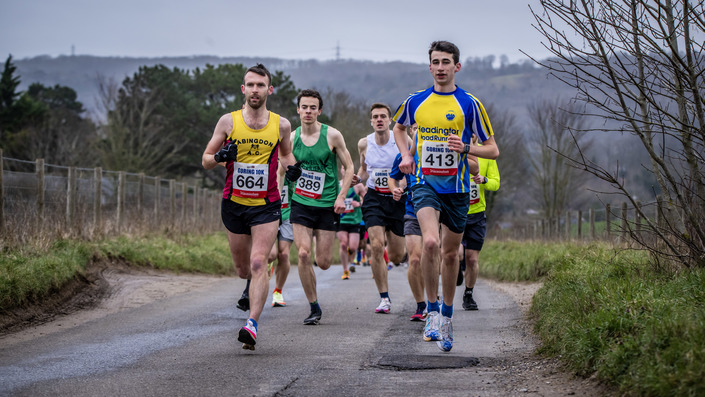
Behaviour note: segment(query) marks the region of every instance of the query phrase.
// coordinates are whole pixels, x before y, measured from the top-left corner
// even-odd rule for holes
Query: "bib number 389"
[[[445,142],[436,142],[424,141],[422,147],[422,153],[421,160],[422,172],[424,175],[445,176],[457,175],[459,159],[458,154],[454,151],[451,150]]]
[[[294,193],[306,197],[317,199],[321,198],[325,181],[325,173],[303,170],[301,176],[297,182],[296,188]]]
[[[268,164],[234,163],[233,182],[233,195],[245,198],[262,198],[266,197],[268,188],[267,184],[268,178]]]

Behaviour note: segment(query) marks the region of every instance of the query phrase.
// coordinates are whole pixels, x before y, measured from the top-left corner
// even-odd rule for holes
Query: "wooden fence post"
[[[44,218],[44,213],[45,201],[44,190],[45,180],[44,159],[37,159],[35,165],[37,188],[37,224],[40,229],[41,225]]]
[[[610,240],[611,236],[611,206],[610,204],[606,204],[605,209],[606,214],[605,215],[605,233],[607,240]]]
[[[186,182],[182,182],[182,197],[181,218],[181,225],[180,229],[183,230],[185,226],[186,221],[186,217],[187,197],[188,191]]]
[[[151,225],[159,227],[159,206],[161,198],[161,188],[160,190],[161,184],[160,177],[156,176],[155,179],[155,183],[154,206],[154,221]]]
[[[145,174],[142,172],[138,174],[137,198],[137,212],[140,219],[142,219],[143,197],[144,192],[144,188]]]
[[[566,211],[565,220],[566,225],[565,230],[565,239],[569,241],[570,239],[571,241],[571,211]]]
[[[536,240],[537,240],[538,237],[539,223],[537,220],[533,225],[533,239]]]
[[[77,175],[77,171],[76,167],[69,167],[68,170],[67,186],[66,205],[66,225],[67,229],[72,233],[77,229],[75,222],[75,206],[77,189],[76,188]]]
[[[125,196],[125,183],[126,175],[125,171],[120,171],[118,174],[118,179],[117,202],[117,217],[116,224],[118,234],[122,231],[122,224],[124,215],[124,211],[125,203],[124,204]]]
[[[640,201],[636,201],[635,214],[635,238],[639,240],[641,240],[641,225],[642,221],[641,216],[640,210],[641,212],[641,203]]]
[[[102,167],[98,167],[94,169],[94,204],[93,213],[94,231],[102,233]]]
[[[665,221],[664,223],[663,204],[663,199],[661,195],[657,196],[656,214],[657,222],[657,226],[659,229],[663,228]]]
[[[621,208],[621,214],[622,218],[621,223],[620,244],[626,242],[627,220],[627,203],[623,201]]]
[[[577,236],[578,240],[581,240],[582,238],[582,219],[583,215],[582,210],[579,210],[578,212],[577,225]]]
[[[194,202],[193,209],[193,227],[197,229],[199,222],[199,199],[198,190],[199,190],[197,185],[196,184],[193,188],[193,204]]]
[[[589,220],[590,238],[594,241],[596,237],[595,222],[595,212],[593,208],[589,208]]]
[[[170,225],[172,229],[175,229],[176,224],[175,223],[175,180],[170,178],[169,183],[169,211]]]

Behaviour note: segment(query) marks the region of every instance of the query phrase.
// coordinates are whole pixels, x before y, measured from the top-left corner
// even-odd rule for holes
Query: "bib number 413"
[[[422,154],[421,158],[422,172],[425,175],[446,176],[457,175],[459,157],[457,153],[451,150],[445,142],[434,142],[424,141],[422,147]]]

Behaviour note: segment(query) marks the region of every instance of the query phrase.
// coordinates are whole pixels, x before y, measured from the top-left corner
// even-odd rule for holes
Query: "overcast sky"
[[[542,38],[531,25],[534,21],[529,9],[529,4],[538,11],[537,0],[447,0],[439,2],[424,0],[264,0],[110,0],[0,0],[0,57],[4,60],[10,53],[15,60],[42,55],[84,55],[142,57],[212,55],[223,57],[240,56],[330,60],[336,58],[338,45],[340,58],[391,61],[428,62],[427,49],[431,41],[440,39],[452,41],[460,48],[461,58],[506,55],[513,62],[527,58],[518,50],[523,50],[535,57],[544,58],[549,55],[540,43]]]

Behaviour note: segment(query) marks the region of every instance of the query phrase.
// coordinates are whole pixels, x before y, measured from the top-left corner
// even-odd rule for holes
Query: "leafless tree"
[[[528,112],[532,128],[528,135],[531,141],[529,158],[532,165],[529,178],[532,182],[533,195],[544,216],[549,219],[560,219],[562,214],[569,209],[570,205],[575,203],[586,183],[585,177],[565,159],[577,158],[579,151],[579,147],[587,148],[586,136],[578,132],[584,129],[585,119],[577,110],[576,104],[571,102],[565,103],[557,98],[551,100],[547,99],[528,105]]]
[[[497,160],[498,169],[500,174],[500,188],[497,192],[485,191],[487,223],[490,230],[499,222],[510,219],[514,221],[518,220],[516,212],[526,210],[526,205],[518,205],[526,195],[526,190],[529,186],[526,174],[530,165],[524,137],[525,131],[517,120],[516,116],[511,110],[499,107],[491,103],[486,103],[485,108],[492,125],[493,131],[502,154]]]
[[[631,235],[659,258],[667,258],[688,267],[705,265],[705,183],[702,172],[705,135],[705,59],[703,52],[705,33],[705,2],[681,0],[540,0],[541,10],[531,10],[536,20],[535,28],[547,39],[543,44],[554,55],[552,59],[537,62],[549,70],[551,74],[576,90],[576,99],[586,102],[589,115],[603,119],[602,127],[593,130],[608,130],[605,120],[614,122],[621,130],[633,134],[649,155],[650,163],[644,165],[653,174],[663,201],[663,223],[639,213],[648,223],[648,230],[657,237],[658,245],[646,244],[635,232]],[[628,187],[624,185],[618,169],[612,171],[581,154],[571,160],[574,165],[609,183],[613,189],[637,207]]]
[[[114,81],[99,77],[99,102],[107,119],[100,127],[100,140],[97,145],[101,163],[107,169],[118,169],[133,172],[144,172],[152,174],[160,174],[179,161],[179,153],[189,141],[165,129],[159,115],[154,114],[160,99],[158,91],[144,89],[137,84],[119,87]]]

